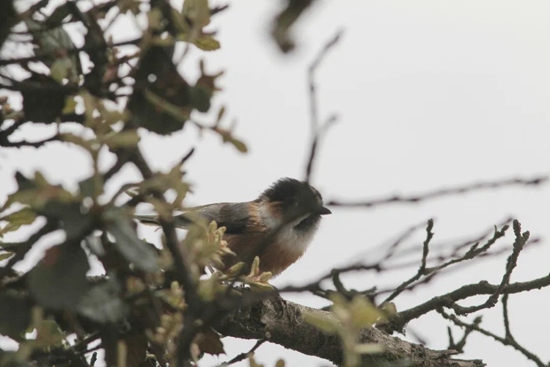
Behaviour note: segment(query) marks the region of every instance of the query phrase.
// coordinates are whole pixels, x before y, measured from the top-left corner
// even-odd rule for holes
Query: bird
[[[215,221],[219,226],[226,228],[223,238],[235,256],[224,256],[222,260],[226,270],[239,262],[245,262],[250,270],[250,265],[256,256],[260,257],[259,268],[260,273],[271,272],[273,277],[279,275],[303,255],[318,229],[322,216],[331,214],[330,210],[324,206],[321,193],[308,183],[292,178],[285,177],[278,180],[265,190],[255,200],[244,202],[223,202],[193,207],[174,217],[175,227],[189,229],[198,219],[208,222]],[[145,224],[158,224],[158,215],[137,215],[133,218]]]

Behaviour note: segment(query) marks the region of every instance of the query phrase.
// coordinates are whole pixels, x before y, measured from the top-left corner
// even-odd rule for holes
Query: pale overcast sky
[[[320,0],[294,30],[299,49],[288,57],[280,54],[269,37],[269,24],[280,2],[240,0],[230,2],[230,9],[215,17],[211,29],[217,29],[223,49],[206,54],[195,49],[180,69],[185,75],[196,75],[196,58],[204,57],[209,71],[225,70],[216,104],[227,104],[227,115],[238,120],[236,134],[249,144],[250,152],[245,156],[207,132],[200,139],[192,126],[169,138],[143,133],[143,145],[158,169],[168,168],[194,145],[198,150],[188,165],[189,179],[196,185],[188,200],[189,205],[254,199],[269,184],[283,176],[302,178],[310,139],[306,75],[307,67],[323,44],[341,27],[346,31],[343,38],[325,60],[317,75],[321,117],[336,113],[341,117],[321,144],[313,182],[326,199],[373,198],[395,193],[416,193],[447,186],[512,177],[528,177],[549,171],[550,143],[550,3],[546,1],[462,0],[403,1]],[[333,215],[324,219],[320,230],[305,256],[273,282],[277,286],[306,283],[336,266],[379,255],[373,248],[391,239],[406,228],[432,217],[436,219],[434,244],[478,234],[513,214],[533,236],[542,237],[543,243],[522,254],[512,281],[526,280],[548,274],[550,187],[539,188],[514,188],[474,193],[413,206],[395,205],[368,210],[333,209]],[[87,158],[70,147],[52,144],[37,151],[30,149],[2,150],[0,157],[0,181],[7,194],[14,189],[13,173],[16,168],[28,173],[41,168],[53,182],[73,183],[89,174]],[[550,326],[547,310],[550,288],[528,294],[510,297],[511,326],[518,342],[545,360],[550,359],[546,331]],[[439,282],[396,299],[397,309],[402,310],[460,285],[481,280],[500,282],[507,254],[442,278]],[[471,336],[463,358],[480,358],[490,366],[530,366],[522,355],[477,334]],[[257,360],[271,367],[280,356],[291,366],[321,366],[329,363],[266,343],[257,351]],[[435,348],[447,347],[446,325],[434,314],[409,325]],[[416,267],[399,274],[356,274],[344,278],[350,286],[363,289],[378,285],[392,285],[416,272]],[[228,356],[204,359],[200,365],[211,367],[251,347],[255,343],[224,339]],[[484,315],[483,325],[503,336],[501,310],[499,306]],[[116,40],[132,38],[132,22],[115,26]],[[304,305],[320,306],[325,303],[311,296],[285,296]],[[138,176],[133,169],[125,169],[118,182],[131,182]],[[419,260],[422,230],[410,246],[417,246]],[[154,239],[158,234],[144,230],[144,235]],[[500,245],[511,247],[511,235]]]

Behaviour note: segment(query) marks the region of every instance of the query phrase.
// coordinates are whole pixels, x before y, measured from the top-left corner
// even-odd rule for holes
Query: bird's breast
[[[256,256],[260,256],[260,272],[272,272],[274,276],[279,274],[299,259],[304,253],[313,237],[314,231],[305,233],[296,230],[291,227],[281,230],[270,243],[265,245],[266,233],[251,233],[223,236],[229,247],[237,256],[225,256],[224,261],[226,268],[227,268],[241,261],[245,261]]]

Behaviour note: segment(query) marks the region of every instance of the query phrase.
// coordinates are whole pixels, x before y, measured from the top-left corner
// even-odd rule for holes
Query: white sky
[[[550,3],[543,1],[407,1],[319,1],[294,31],[298,41],[298,52],[282,57],[269,38],[269,25],[278,3],[240,0],[213,20],[223,49],[207,54],[195,50],[180,70],[186,75],[196,75],[196,57],[205,57],[208,71],[226,70],[221,82],[224,89],[215,102],[228,105],[227,116],[238,118],[237,134],[249,144],[250,153],[243,156],[208,132],[200,140],[192,126],[169,138],[143,134],[143,147],[156,168],[168,169],[193,145],[198,150],[188,165],[189,179],[196,184],[188,205],[253,199],[268,185],[282,176],[302,177],[310,138],[306,76],[306,68],[318,51],[337,29],[345,28],[345,36],[320,67],[317,79],[322,118],[337,112],[341,120],[323,140],[312,182],[326,198],[373,198],[395,193],[416,193],[447,186],[548,172],[550,125],[548,102],[550,95]],[[390,206],[367,210],[333,209],[333,215],[326,218],[306,255],[273,282],[276,286],[306,283],[336,266],[381,254],[371,249],[411,226],[432,217],[436,218],[434,244],[455,238],[467,238],[491,227],[509,215],[515,215],[534,236],[548,238],[550,188],[516,188],[470,194],[414,206]],[[52,181],[68,183],[88,175],[88,159],[73,148],[54,144],[41,149],[1,150],[0,155],[0,182],[6,194],[14,190],[13,174],[16,167],[27,174],[41,168]],[[546,310],[550,290],[544,290],[510,297],[511,326],[518,342],[545,360],[550,359],[545,331],[550,325]],[[500,282],[507,255],[453,273],[436,284],[396,299],[400,311],[460,285],[481,280]],[[490,366],[529,365],[523,356],[480,335],[471,335],[464,358],[480,358]],[[522,254],[512,281],[526,280],[547,274],[548,242]],[[257,360],[271,367],[280,356],[291,366],[327,366],[327,362],[266,344],[257,351]],[[424,336],[433,348],[447,347],[446,326],[434,314],[411,324],[415,331]],[[350,286],[362,289],[381,284],[392,285],[414,273],[416,268],[400,274],[357,274],[344,278]],[[227,358],[204,359],[200,365],[210,367],[254,345],[252,341],[226,341]],[[483,326],[503,335],[500,305],[485,315]],[[131,23],[117,25],[114,36],[119,40],[131,38]],[[310,296],[286,296],[290,300],[314,306],[325,304]],[[133,181],[137,176],[133,169],[124,169],[118,182]],[[509,236],[500,245],[509,247],[514,239]],[[155,239],[156,233],[143,231],[146,236]],[[420,260],[419,241],[409,243],[417,247]]]

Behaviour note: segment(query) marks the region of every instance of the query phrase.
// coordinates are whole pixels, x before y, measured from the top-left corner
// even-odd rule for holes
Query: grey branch
[[[311,312],[328,317],[330,312],[311,308],[293,303],[279,298],[275,298],[262,301],[249,308],[244,308],[224,318],[217,323],[216,329],[224,335],[245,339],[266,339],[271,342],[307,355],[316,356],[338,364],[342,362],[342,351],[339,337],[320,330],[304,321],[302,317],[304,312]],[[384,354],[369,356],[370,362],[408,360],[411,366],[438,367],[478,367],[486,365],[480,360],[459,360],[451,357],[457,352],[448,350],[442,351],[432,350],[423,346],[392,337],[382,331],[375,328],[370,328],[362,331],[360,338],[362,343],[375,343],[382,344],[385,348]]]

